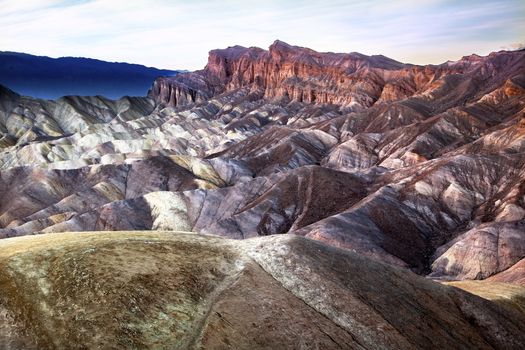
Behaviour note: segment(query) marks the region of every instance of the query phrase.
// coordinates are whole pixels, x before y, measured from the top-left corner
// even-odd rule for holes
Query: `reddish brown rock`
[[[370,107],[377,102],[399,101],[411,97],[435,100],[434,106],[442,110],[479,98],[495,89],[505,82],[505,78],[509,72],[502,74],[502,70],[511,69],[515,74],[524,73],[523,53],[495,53],[486,57],[468,56],[457,62],[451,62],[440,65],[418,66],[400,63],[383,56],[367,56],[356,53],[343,54],[337,53],[319,53],[309,49],[290,45],[277,40],[270,47],[268,51],[253,47],[249,48],[236,46],[221,50],[210,51],[208,63],[203,70],[179,75],[172,78],[160,78],[155,83],[149,95],[159,102],[177,106],[200,101],[223,92],[237,89],[245,86],[262,87],[265,98],[284,98],[294,101],[310,103],[328,103],[355,109],[361,107]],[[522,87],[509,80],[502,90],[506,97],[522,93]],[[481,79],[486,79],[482,85],[477,82]]]
[[[525,286],[525,258],[524,258],[506,270],[488,278],[488,281],[500,282],[504,282],[516,284],[520,285]]]

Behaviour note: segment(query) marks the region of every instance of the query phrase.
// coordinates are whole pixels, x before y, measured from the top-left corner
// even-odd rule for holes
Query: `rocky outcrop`
[[[454,279],[483,279],[510,268],[525,256],[525,222],[516,221],[514,222],[494,223],[481,225],[464,233],[437,251],[438,258],[433,263],[432,268],[435,275],[444,275]]]
[[[432,107],[445,110],[456,105],[474,101],[502,84],[509,68],[517,75],[524,72],[523,53],[494,53],[487,57],[465,57],[459,61],[436,66],[417,66],[398,62],[383,56],[368,56],[356,53],[343,54],[337,53],[319,53],[309,49],[290,45],[277,40],[270,46],[268,51],[253,47],[249,48],[236,46],[221,50],[210,51],[207,65],[203,70],[179,75],[172,78],[160,78],[154,84],[149,96],[161,103],[177,106],[198,102],[224,92],[247,86],[263,89],[265,98],[282,98],[296,102],[334,104],[350,110],[359,110],[370,107],[376,103],[398,101],[411,97],[436,100]],[[522,86],[509,79],[502,89],[502,95],[509,96],[522,93]]]
[[[515,264],[506,270],[492,276],[488,278],[489,281],[500,282],[504,282],[516,284],[520,285],[525,286],[525,258],[519,261]]]
[[[414,349],[427,347],[430,337],[433,345],[442,348],[519,348],[524,342],[525,315],[516,307],[501,305],[454,288],[430,281],[404,270],[368,260],[356,254],[296,236],[277,236],[238,241],[182,233],[150,232],[106,232],[44,235],[0,241],[1,284],[3,292],[0,296],[0,345],[4,348],[47,349],[56,348],[169,348],[173,349],[266,348],[295,349],[299,348],[354,349],[372,348],[389,349]]]
[[[257,48],[232,47],[222,50],[210,51],[208,63],[204,70],[181,75],[173,78],[162,78],[156,81],[149,95],[160,102],[176,106],[198,101],[202,96],[212,96],[216,94],[250,85],[263,88],[265,98],[286,98],[294,101],[312,103],[329,103],[349,106],[360,105],[369,107],[381,97],[391,99],[386,92],[382,97],[382,91],[385,86],[390,71],[404,68],[405,65],[382,56],[367,56],[356,53],[347,54],[319,53],[309,49],[292,46],[280,41],[275,41],[267,51]],[[401,91],[415,89],[412,87],[402,88],[390,81],[387,89]],[[409,76],[403,84],[415,84]],[[366,82],[362,79],[365,75],[370,82]]]

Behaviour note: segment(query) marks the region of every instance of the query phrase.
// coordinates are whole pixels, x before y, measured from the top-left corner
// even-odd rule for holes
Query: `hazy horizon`
[[[465,1],[431,0],[423,4],[410,0],[397,0],[386,3],[379,1],[268,1],[264,3],[253,3],[235,0],[219,1],[172,1],[162,0],[144,1],[62,0],[13,2],[1,0],[0,29],[7,34],[0,38],[0,50],[52,57],[84,57],[113,62],[126,62],[164,69],[181,69],[194,70],[204,68],[209,50],[236,45],[255,46],[267,49],[275,39],[325,52],[358,52],[368,55],[381,54],[405,63],[420,64],[437,64],[475,53],[483,56],[493,51],[518,49],[523,46],[525,29],[525,3],[516,0],[494,1]]]

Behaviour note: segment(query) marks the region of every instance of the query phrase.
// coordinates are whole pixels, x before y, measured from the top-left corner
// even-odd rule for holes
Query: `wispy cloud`
[[[427,1],[403,0],[382,1],[378,0],[342,1],[317,0],[291,1],[270,0],[257,2],[236,0],[211,1],[197,0],[190,1],[164,0],[88,0],[84,1],[64,0],[0,1],[0,50],[19,51],[52,56],[86,56],[109,60],[134,62],[165,68],[197,69],[204,66],[209,49],[239,44],[249,46],[267,47],[273,40],[278,39],[323,51],[357,51],[367,54],[381,53],[406,62],[421,63],[436,63],[474,52],[484,54],[515,42],[522,42],[525,31],[525,4],[522,0],[475,1],[431,0]]]
[[[499,47],[503,50],[520,50],[525,49],[525,42],[518,42],[516,43],[511,43],[508,45]]]

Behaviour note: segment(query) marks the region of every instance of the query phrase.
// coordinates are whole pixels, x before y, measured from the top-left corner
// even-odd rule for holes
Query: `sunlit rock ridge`
[[[119,230],[179,230],[213,234],[238,239],[291,232],[440,280],[482,279],[525,284],[525,51],[499,51],[484,57],[471,55],[454,62],[424,66],[404,64],[382,56],[318,52],[277,41],[268,50],[236,46],[211,52],[204,70],[156,79],[147,97],[126,97],[115,101],[100,97],[67,96],[53,101],[21,96],[5,87],[0,90],[0,237],[9,237],[48,232]]]

